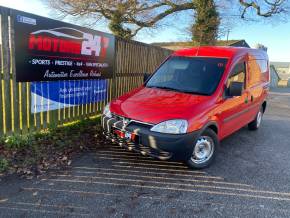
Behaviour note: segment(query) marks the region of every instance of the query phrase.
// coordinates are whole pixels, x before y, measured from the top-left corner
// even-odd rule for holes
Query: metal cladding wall
[[[270,87],[277,87],[278,85],[279,79],[278,74],[274,66],[271,65],[270,68]]]

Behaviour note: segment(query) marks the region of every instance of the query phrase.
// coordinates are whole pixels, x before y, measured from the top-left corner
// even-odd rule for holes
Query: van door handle
[[[251,96],[251,102],[255,101],[254,100],[254,98],[252,94]]]

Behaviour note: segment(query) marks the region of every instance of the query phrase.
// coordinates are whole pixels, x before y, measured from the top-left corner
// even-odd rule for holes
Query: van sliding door
[[[221,126],[221,137],[223,138],[229,135],[235,131],[239,129],[248,123],[250,118],[249,113],[248,107],[249,101],[249,93],[247,89],[247,73],[246,62],[242,61],[234,66],[227,81],[224,95],[224,99],[221,105],[221,110],[220,119],[222,123]],[[240,82],[244,83],[244,89],[241,96],[229,96],[229,87],[232,82]]]

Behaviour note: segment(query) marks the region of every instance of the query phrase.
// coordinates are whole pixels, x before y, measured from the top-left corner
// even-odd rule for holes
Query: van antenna
[[[199,38],[198,48],[197,48],[195,56],[197,56],[198,55],[201,44],[201,41],[203,36],[203,32],[201,32],[200,39]]]

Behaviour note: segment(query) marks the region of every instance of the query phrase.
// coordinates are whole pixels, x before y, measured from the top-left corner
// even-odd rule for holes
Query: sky
[[[268,47],[268,54],[271,61],[285,61],[290,62],[290,21],[287,23],[283,22],[269,23],[262,22],[256,23],[250,23],[238,22],[230,29],[229,39],[245,39],[251,47],[254,47],[258,42]],[[186,23],[179,19],[176,15],[172,20],[173,25],[166,25],[158,29],[151,31],[142,30],[135,40],[147,43],[158,42],[185,41],[188,37],[183,33]],[[0,5],[3,6],[12,8],[39,15],[56,19],[54,13],[44,4],[44,0],[0,0]],[[101,31],[110,32],[104,23],[103,23],[93,27],[96,29]],[[185,19],[190,19],[189,15],[182,18]],[[68,22],[73,22],[70,20],[64,20]],[[225,40],[225,37],[220,38]]]

